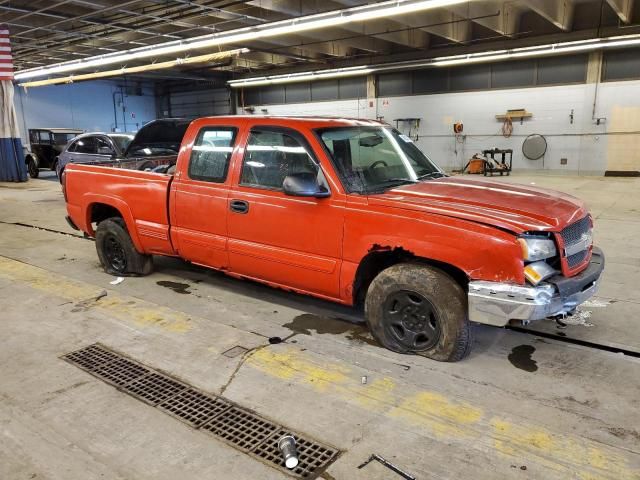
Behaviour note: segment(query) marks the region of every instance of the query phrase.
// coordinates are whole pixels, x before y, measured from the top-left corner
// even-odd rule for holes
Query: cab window
[[[38,135],[37,139],[37,143],[44,144],[51,144],[51,134],[47,131],[39,131],[37,135]]]
[[[207,127],[200,130],[192,149],[188,170],[188,174],[191,179],[220,183],[223,183],[226,179],[237,132],[237,129],[230,127]]]
[[[252,130],[249,137],[243,161],[240,184],[243,185],[275,190],[282,190],[283,183],[286,176],[302,173],[309,173],[317,175],[320,185],[326,186],[326,181],[318,164],[311,154],[311,150],[302,136],[298,132],[281,129],[266,129],[258,128]]]

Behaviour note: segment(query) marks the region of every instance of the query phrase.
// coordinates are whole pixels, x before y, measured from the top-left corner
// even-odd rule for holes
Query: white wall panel
[[[270,115],[326,115],[362,118],[375,118],[380,115],[390,124],[397,118],[418,117],[422,119],[417,143],[427,154],[446,169],[461,168],[473,154],[493,147],[514,149],[514,169],[551,170],[555,173],[601,174],[608,168],[607,152],[620,151],[608,149],[608,142],[616,136],[606,134],[610,131],[607,121],[597,126],[592,118],[595,84],[571,85],[438,94],[395,97],[381,97],[374,100],[374,108],[369,107],[370,100],[336,101],[279,105],[256,106],[256,113],[265,108]],[[640,80],[599,83],[596,116],[609,118],[615,106],[638,107],[640,116]],[[522,155],[522,143],[526,136],[536,133],[547,137],[548,147],[544,160],[532,161]],[[513,122],[513,136],[504,139],[500,131],[502,124],[494,116],[522,107],[534,115],[531,119]],[[453,122],[463,122],[465,135],[463,143],[457,143],[452,129]],[[567,165],[561,165],[561,158],[567,158]],[[569,119],[573,109],[573,124]]]

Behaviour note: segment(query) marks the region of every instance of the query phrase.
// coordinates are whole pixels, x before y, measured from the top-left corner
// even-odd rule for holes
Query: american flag
[[[13,67],[9,36],[9,30],[4,26],[0,24],[0,81],[5,80],[13,80]]]

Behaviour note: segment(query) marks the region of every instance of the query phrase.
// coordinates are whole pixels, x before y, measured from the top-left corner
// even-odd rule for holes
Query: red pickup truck
[[[555,191],[448,176],[422,153],[410,139],[389,126],[374,121],[325,118],[291,118],[234,116],[197,119],[187,128],[173,173],[165,174],[86,165],[69,165],[63,183],[70,224],[95,238],[98,256],[107,273],[118,275],[144,275],[152,272],[152,255],[176,256],[239,277],[349,305],[363,305],[371,332],[382,345],[396,352],[417,353],[440,361],[456,361],[468,355],[472,342],[471,322],[502,326],[513,320],[525,322],[570,313],[595,292],[604,266],[603,253],[592,245],[592,219],[581,200]]]

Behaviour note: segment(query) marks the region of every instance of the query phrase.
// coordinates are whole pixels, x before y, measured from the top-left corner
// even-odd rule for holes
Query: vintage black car
[[[30,151],[25,156],[25,160],[28,168],[29,174],[33,179],[39,177],[39,169],[43,168],[47,168],[55,171],[59,155],[70,140],[84,131],[84,130],[64,128],[39,128],[35,129],[29,129],[29,135]]]

